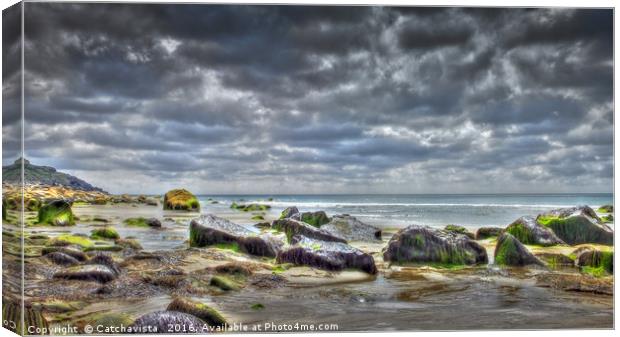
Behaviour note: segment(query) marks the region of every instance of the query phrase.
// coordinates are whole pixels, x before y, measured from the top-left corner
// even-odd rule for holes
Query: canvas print
[[[613,329],[614,270],[613,119],[613,10],[576,8],[502,8],[274,5],[25,2],[3,9],[2,162],[2,321],[5,328],[23,335],[124,334],[128,333],[303,332],[548,329]]]

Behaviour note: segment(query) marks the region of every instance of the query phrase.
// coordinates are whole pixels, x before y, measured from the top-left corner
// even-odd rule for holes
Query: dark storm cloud
[[[276,6],[166,5],[27,3],[26,8],[26,149],[31,161],[73,171],[110,191],[138,191],[149,185],[153,193],[176,184],[189,184],[202,192],[231,192],[226,186],[249,186],[246,192],[301,193],[304,185],[323,186],[323,192],[363,191],[372,192],[466,192],[610,190],[613,169],[612,42],[612,11],[583,9],[503,9]],[[5,145],[15,143],[18,114],[3,114]],[[15,72],[4,71],[3,94],[15,91]],[[5,53],[15,50],[15,39],[5,38]],[[283,187],[282,181],[290,178],[299,182]],[[15,152],[5,152],[5,165]],[[16,108],[10,99],[4,106]],[[456,180],[462,190],[453,190]]]

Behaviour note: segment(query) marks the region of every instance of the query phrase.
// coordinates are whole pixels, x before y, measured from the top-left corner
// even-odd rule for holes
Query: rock
[[[91,238],[96,239],[118,239],[121,237],[118,233],[114,228],[105,226],[107,227],[99,228],[95,229],[91,231]]]
[[[318,211],[316,212],[308,212],[298,213],[291,216],[291,220],[292,219],[304,222],[318,228],[327,223],[331,221],[324,211]]]
[[[601,219],[604,223],[613,223],[614,221],[614,216],[612,214],[609,214],[602,216]]]
[[[146,221],[146,222],[149,227],[160,228],[162,227],[162,225],[160,221],[156,218],[151,218]]]
[[[234,282],[227,277],[218,275],[212,277],[210,281],[210,285],[214,286],[221,289],[225,291],[238,290],[239,286]]]
[[[523,244],[532,244],[546,246],[561,244],[564,244],[564,241],[557,237],[552,230],[539,224],[534,218],[526,216],[518,219],[508,226],[505,230],[508,233],[512,235]]]
[[[180,331],[175,331],[176,327],[195,330],[191,333],[207,333],[209,328],[205,328],[205,322],[194,316],[189,314],[175,311],[157,311],[140,316],[130,327],[134,330],[142,334],[149,333],[164,333],[169,334],[182,332]],[[187,332],[191,331],[182,331]]]
[[[242,204],[238,204],[234,202],[233,202],[230,207],[231,209],[235,209],[240,211],[247,212],[265,211],[270,209],[271,207],[270,205],[256,204],[255,203],[246,205]]]
[[[168,306],[166,310],[171,311],[175,311],[184,313],[189,314],[198,318],[205,322],[210,326],[223,326],[227,324],[226,319],[216,310],[208,306],[208,305],[185,298],[175,298]]]
[[[164,196],[163,210],[175,210],[196,211],[200,211],[200,205],[198,199],[192,193],[187,190],[183,189],[175,189],[167,192]]]
[[[283,219],[290,218],[294,215],[299,213],[299,210],[294,206],[290,207],[288,207],[281,212],[279,219]]]
[[[348,241],[372,241],[381,240],[381,231],[380,229],[365,223],[350,215],[337,215],[333,217],[329,223],[322,225],[320,229],[338,237],[343,238]]]
[[[539,259],[545,263],[550,267],[554,268],[559,267],[565,267],[574,266],[575,261],[568,256],[562,254],[556,253],[552,253],[542,252],[540,253],[535,253],[534,256]]]
[[[298,265],[303,265],[326,270],[335,271],[340,271],[346,269],[357,269],[370,274],[377,274],[377,269],[373,257],[369,254],[365,253],[360,250],[342,242],[326,241],[317,240],[295,235],[293,239],[293,244],[282,249],[278,254],[276,261],[278,263],[290,263]]]
[[[275,257],[277,252],[284,243],[275,236],[268,234],[263,234],[259,235],[237,224],[211,214],[207,214],[194,219],[190,223],[190,246],[195,247],[201,247],[212,246],[221,244],[228,245],[232,245],[240,251],[248,254],[260,256]]]
[[[119,275],[121,271],[119,266],[114,260],[112,257],[103,253],[96,253],[92,258],[87,261],[87,264],[94,265],[102,265],[106,266],[111,270],[117,275]]]
[[[411,225],[395,233],[384,250],[384,260],[395,263],[433,263],[449,265],[464,265],[485,264],[489,261],[485,248],[464,235],[423,226]]]
[[[492,237],[496,237],[500,235],[503,230],[503,228],[497,227],[481,227],[476,231],[475,238],[477,240],[483,240]]]
[[[43,255],[47,255],[55,252],[59,252],[67,255],[74,258],[79,261],[86,261],[88,257],[87,256],[86,254],[78,250],[70,248],[64,247],[45,247],[41,250]]]
[[[527,249],[521,242],[508,232],[504,232],[498,239],[495,251],[495,264],[510,266],[516,266],[537,265],[544,266],[543,262],[538,259],[530,252]]]
[[[271,224],[268,222],[260,222],[255,224],[254,227],[262,229],[267,229],[271,228]]]
[[[71,204],[65,200],[60,199],[58,200],[54,200],[40,208],[38,212],[38,223],[43,224],[54,226],[71,226],[75,224],[74,216],[71,209]]]
[[[345,239],[326,231],[312,226],[304,222],[292,219],[281,219],[272,221],[271,227],[286,234],[289,244],[294,236],[302,236],[318,240],[347,243]]]
[[[475,239],[475,235],[467,229],[465,227],[457,225],[449,224],[444,229],[444,230],[458,234],[460,234],[465,235],[471,239]]]
[[[603,251],[598,250],[594,249],[582,249],[577,252],[575,260],[575,266],[583,268],[584,272],[597,276],[601,276],[606,273],[613,274],[613,252]]]
[[[586,206],[579,206],[577,207],[567,208],[554,210],[550,212],[541,214],[537,217],[536,221],[540,224],[552,230],[556,236],[568,244],[573,245],[587,243],[595,243],[609,245],[613,245],[613,230],[602,222],[602,221],[590,207]]]
[[[66,266],[70,266],[79,264],[79,262],[76,258],[61,252],[53,252],[46,255],[44,256],[47,258],[55,264],[60,265]]]
[[[102,283],[106,283],[115,279],[116,279],[117,275],[115,272],[108,267],[103,265],[84,265],[78,266],[70,267],[64,270],[55,273],[53,277],[55,278],[71,280],[92,281]]]
[[[614,212],[614,208],[613,205],[604,205],[600,207],[599,206],[598,212],[603,213],[612,213]]]
[[[122,248],[126,248],[134,250],[142,250],[143,248],[139,242],[135,239],[119,239],[115,240],[115,245],[122,247]]]

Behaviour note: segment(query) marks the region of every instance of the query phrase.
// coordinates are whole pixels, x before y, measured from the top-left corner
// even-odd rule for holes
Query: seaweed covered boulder
[[[279,252],[275,262],[280,263],[290,263],[298,265],[303,265],[325,270],[336,271],[340,271],[346,269],[357,269],[370,274],[377,274],[377,269],[373,257],[369,254],[342,242],[324,241],[312,239],[300,236],[295,236],[291,245],[284,248]]]
[[[614,212],[614,208],[613,205],[604,205],[598,208],[598,212],[603,213],[612,213]]]
[[[595,243],[609,245],[613,245],[613,230],[602,222],[594,210],[587,206],[579,206],[568,208],[559,209],[544,213],[539,215],[536,220],[539,224],[552,230],[558,238],[571,245],[587,243]]]
[[[91,265],[83,265],[71,267],[60,271],[54,274],[53,278],[72,280],[88,281],[92,281],[102,283],[106,283],[111,281],[117,278],[117,274],[114,270],[107,266],[96,264]]]
[[[352,216],[346,214],[333,216],[329,223],[322,225],[320,229],[330,233],[338,237],[343,238],[348,241],[374,241],[381,240],[381,230],[378,228],[365,223]]]
[[[527,249],[519,240],[509,233],[505,231],[498,239],[494,254],[495,264],[509,266],[518,266],[535,265],[544,266],[544,263],[537,258],[530,252]]]
[[[211,214],[207,214],[194,219],[190,223],[190,247],[225,246],[248,254],[260,256],[275,257],[278,251],[284,242],[277,237],[269,234],[263,234],[259,235],[244,227],[227,220]]]
[[[302,236],[313,239],[325,241],[346,243],[345,239],[329,232],[312,226],[304,222],[292,219],[280,219],[272,221],[271,227],[276,230],[285,233],[290,244],[294,236]]]
[[[269,210],[272,207],[269,205],[252,203],[250,204],[238,204],[234,201],[229,208],[245,212],[260,212]]]
[[[315,212],[308,212],[298,213],[291,216],[291,220],[292,219],[304,222],[318,228],[325,224],[330,222],[330,219],[324,211],[317,211]]]
[[[142,334],[149,333],[163,333],[168,334],[177,333],[180,331],[175,331],[175,327],[184,327],[195,331],[185,331],[192,333],[207,333],[208,329],[205,322],[195,316],[189,314],[176,311],[158,311],[146,314],[136,319],[130,328],[135,331]]]
[[[169,311],[175,311],[189,314],[198,318],[205,322],[210,326],[223,326],[227,324],[226,320],[218,311],[203,303],[197,302],[187,298],[176,297],[168,306],[167,309]]]
[[[75,225],[75,219],[73,213],[71,209],[71,204],[68,200],[59,199],[50,202],[39,208],[38,213],[38,223],[47,225],[56,226],[70,226]]]
[[[497,227],[481,227],[479,228],[478,228],[475,234],[475,239],[478,240],[483,240],[488,238],[497,237],[503,232],[503,228]]]
[[[534,218],[526,216],[518,219],[509,225],[509,226],[504,230],[512,235],[523,244],[529,244],[547,246],[560,244],[564,244],[564,241],[557,237],[552,230],[539,224]]]
[[[194,194],[185,189],[175,189],[167,192],[164,196],[163,209],[166,210],[175,210],[196,211],[200,211],[200,205],[198,200]]]
[[[394,234],[384,251],[384,260],[394,263],[410,263],[452,265],[465,265],[484,264],[488,262],[488,257],[485,248],[465,235],[418,225],[410,225]]]
[[[296,214],[300,213],[299,212],[298,208],[294,206],[290,207],[288,207],[281,212],[279,219],[283,219],[290,218]]]
[[[575,265],[580,268],[585,272],[597,276],[601,276],[606,273],[613,274],[613,252],[607,251],[602,251],[595,249],[583,249],[576,251]]]
[[[465,235],[471,239],[475,239],[475,234],[471,232],[466,228],[463,226],[450,224],[445,226],[444,230],[458,234],[460,234]]]

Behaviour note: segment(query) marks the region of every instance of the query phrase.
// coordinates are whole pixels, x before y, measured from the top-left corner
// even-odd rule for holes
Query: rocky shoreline
[[[394,282],[400,287],[418,286],[420,280],[439,280],[442,291],[452,292],[456,280],[467,278],[467,290],[500,275],[503,281],[526,285],[535,291],[546,289],[565,292],[563,296],[600,297],[606,304],[613,293],[613,231],[600,214],[611,215],[614,209],[607,207],[597,212],[586,206],[555,210],[533,218],[523,217],[502,228],[480,228],[475,234],[460,226],[447,226],[443,229],[414,225],[394,230],[379,229],[347,214],[327,214],[323,212],[303,212],[294,207],[283,210],[278,218],[269,218],[266,204],[235,204],[230,210],[248,219],[262,218],[256,227],[240,225],[224,217],[208,213],[209,206],[197,204],[197,198],[188,190],[174,190],[163,196],[117,196],[98,191],[78,191],[60,187],[27,186],[25,195],[33,202],[27,202],[24,246],[27,320],[40,327],[71,323],[82,333],[85,325],[100,322],[110,325],[144,326],[156,322],[202,322],[209,326],[223,325],[243,318],[242,312],[249,310],[251,316],[260,315],[266,304],[260,302],[243,304],[246,309],[238,310],[239,296],[250,298],[252,294],[296,292],[299,287],[318,287],[313,296],[320,295],[324,286],[343,291],[359,283],[385,290],[380,282]],[[20,267],[21,257],[17,215],[21,207],[15,201],[17,188],[6,186],[3,197],[3,253],[6,302],[13,302],[11,280]],[[94,310],[98,302],[145,302],[149,299],[162,299],[142,314]],[[392,301],[409,303],[419,297],[438,296],[423,289],[391,295]],[[149,245],[158,245],[150,237],[166,240],[177,236],[184,238],[171,249],[144,249]]]

